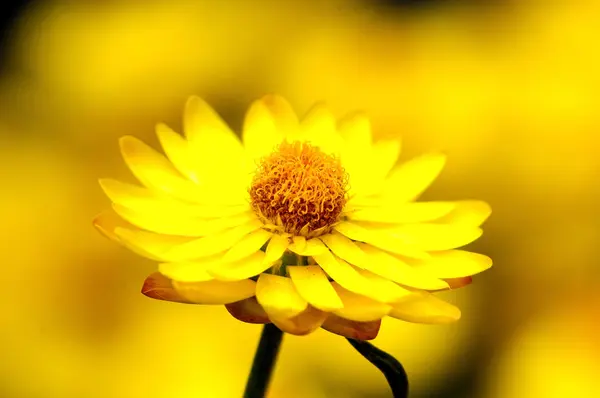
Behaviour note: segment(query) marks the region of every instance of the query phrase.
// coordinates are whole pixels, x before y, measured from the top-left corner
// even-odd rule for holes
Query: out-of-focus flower
[[[151,275],[144,284],[143,293],[154,298],[185,303],[224,304],[235,318],[252,323],[273,323],[286,332],[300,336],[322,328],[351,338],[374,339],[384,316],[420,323],[444,323],[458,320],[461,310],[429,293],[470,284],[472,275],[491,267],[491,260],[483,255],[455,249],[481,237],[480,226],[490,214],[490,207],[482,201],[414,202],[444,168],[445,156],[431,153],[395,167],[400,149],[399,140],[381,140],[373,143],[368,118],[357,112],[338,122],[324,105],[315,105],[301,122],[284,98],[269,95],[253,103],[245,119],[242,144],[214,111],[198,97],[189,98],[184,117],[185,139],[161,123],[156,129],[167,158],[131,136],[121,138],[121,151],[130,169],[144,187],[107,179],[100,180],[102,187],[113,203],[113,210],[96,217],[95,224],[101,232],[143,256],[160,262],[159,272]]]
[[[315,27],[338,13],[339,5],[348,0],[275,2],[259,0],[254,1],[218,2],[203,0],[157,0],[142,2],[135,0],[95,1],[47,0],[33,3],[16,24],[14,46],[9,59],[18,73],[13,78],[9,105],[28,115],[33,107],[37,114],[33,120],[47,130],[50,122],[60,125],[56,133],[86,143],[98,144],[121,135],[120,131],[131,131],[126,122],[161,119],[178,110],[182,101],[194,91],[220,102],[250,101],[260,92],[273,67],[284,52]]]

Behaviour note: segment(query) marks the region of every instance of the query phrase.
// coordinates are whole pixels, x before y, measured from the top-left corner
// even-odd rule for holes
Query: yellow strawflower
[[[458,320],[461,310],[434,296],[431,292],[463,286],[471,282],[470,276],[491,267],[490,257],[457,249],[481,237],[480,226],[490,214],[490,207],[482,201],[415,201],[440,173],[446,161],[442,154],[429,154],[395,166],[401,149],[399,140],[372,141],[369,119],[359,112],[338,121],[325,106],[315,105],[300,122],[285,99],[271,94],[253,103],[245,118],[241,142],[210,106],[198,97],[189,98],[184,111],[184,138],[162,123],[156,129],[166,157],[132,136],[120,138],[122,156],[142,187],[104,178],[99,183],[113,203],[112,210],[99,215],[93,223],[101,232],[139,254],[159,262],[158,271],[146,279],[141,292],[152,298],[186,303],[225,305],[233,317],[249,323],[273,323],[288,334],[305,335],[321,327],[336,334],[359,339],[372,339],[377,335],[382,317],[389,316],[410,322],[443,323]]]

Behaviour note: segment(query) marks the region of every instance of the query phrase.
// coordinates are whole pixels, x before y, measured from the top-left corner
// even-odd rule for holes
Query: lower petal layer
[[[330,311],[343,308],[343,304],[320,266],[308,266],[287,266],[286,268],[299,294],[313,306],[324,311]]]
[[[120,217],[112,210],[105,210],[96,216],[93,220],[93,224],[96,229],[103,235],[109,239],[119,243],[123,243],[121,241],[115,233],[115,229],[120,228],[134,228],[134,226],[129,223],[125,221]]]
[[[300,336],[310,334],[321,326],[328,316],[328,313],[319,310],[309,305],[303,312],[291,318],[285,318],[272,315],[268,315],[271,320],[278,328],[287,333]]]
[[[363,322],[377,321],[387,315],[392,308],[391,306],[374,300],[364,296],[357,294],[345,289],[335,282],[332,282],[332,285],[345,306],[341,309],[333,311],[334,314],[346,319],[354,321]]]
[[[442,300],[427,292],[415,292],[413,296],[399,303],[394,304],[389,314],[389,316],[409,322],[429,324],[437,324],[450,323],[460,319],[461,313],[459,309],[453,305]]]
[[[269,274],[261,274],[256,285],[256,297],[258,301],[267,313],[271,319],[285,319],[292,318],[303,312],[307,308],[308,304],[306,300],[302,298],[294,286],[291,279],[286,277]]]
[[[216,280],[201,282],[184,282],[172,281],[173,287],[182,297],[190,302],[198,304],[226,304],[238,301],[254,296],[256,288],[256,282],[248,279],[239,281],[229,282],[218,281]]]
[[[265,324],[271,322],[266,313],[254,296],[246,299],[232,303],[226,304],[225,306],[228,312],[234,317],[242,322],[256,324]]]
[[[448,283],[449,287],[449,289],[456,289],[461,288],[468,285],[472,283],[472,279],[471,275],[466,277],[446,279],[443,280]]]
[[[381,325],[381,320],[366,322],[361,322],[349,320],[338,316],[334,314],[330,314],[321,327],[327,331],[346,337],[361,340],[372,340],[377,336]]]
[[[170,279],[159,273],[155,272],[146,278],[142,287],[141,293],[148,297],[159,300],[169,301],[183,303],[191,303],[191,302],[179,294],[174,288]]]

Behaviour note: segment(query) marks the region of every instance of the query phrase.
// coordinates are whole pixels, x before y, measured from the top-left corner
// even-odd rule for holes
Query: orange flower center
[[[307,143],[297,142],[290,143],[284,142],[272,153],[261,160],[249,190],[252,207],[263,220],[276,226],[281,230],[294,235],[313,236],[328,232],[330,228],[338,219],[346,202],[348,177],[338,158],[324,153],[318,148]]]

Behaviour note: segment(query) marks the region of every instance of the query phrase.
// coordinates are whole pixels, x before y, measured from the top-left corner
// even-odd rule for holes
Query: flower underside
[[[282,142],[275,151],[260,161],[249,191],[252,208],[264,221],[273,225],[278,232],[284,232],[294,235],[318,235],[326,232],[337,222],[347,199],[348,177],[338,158],[323,152],[317,147],[305,142]]]

